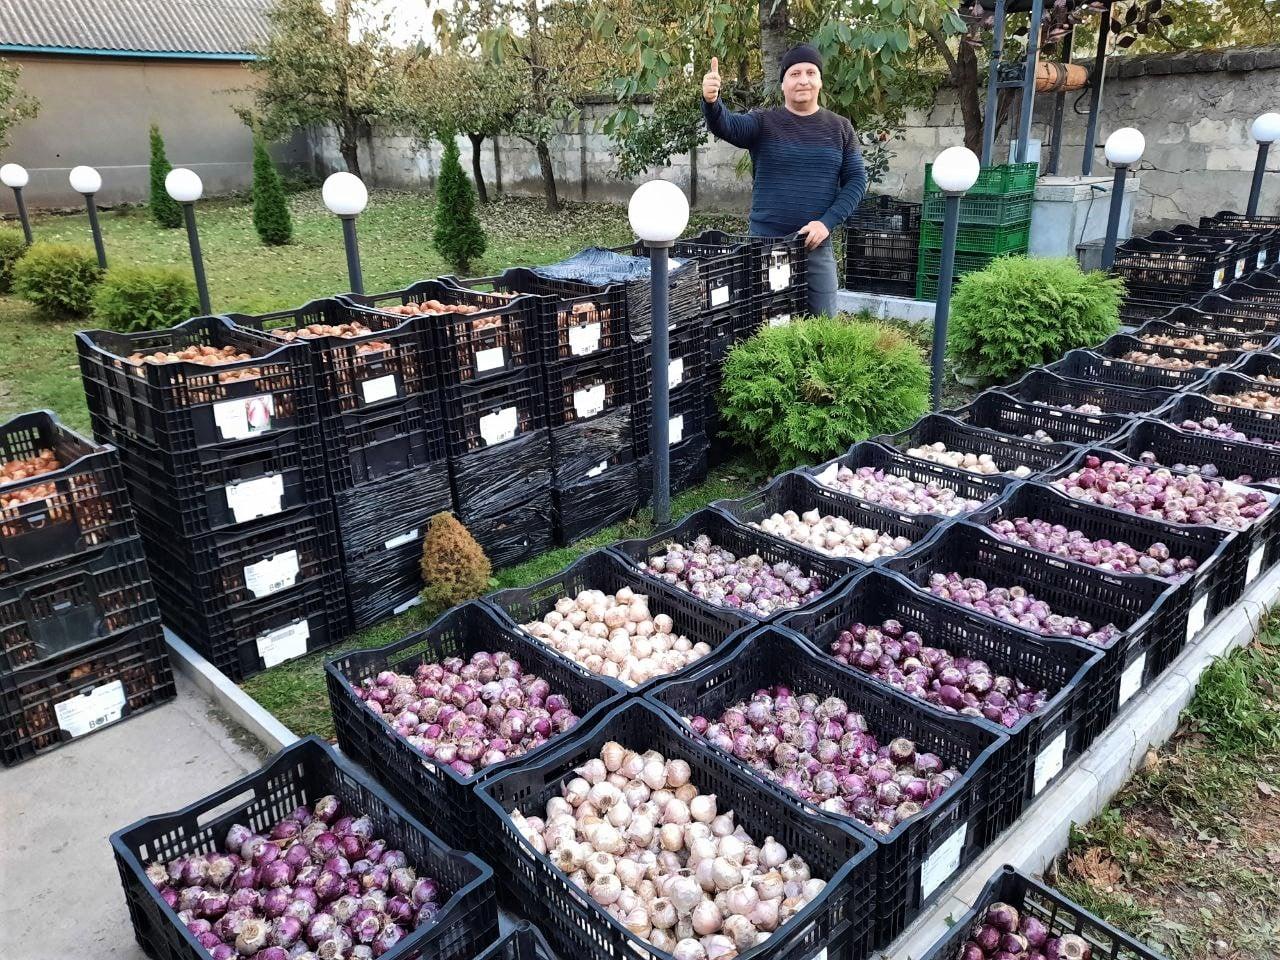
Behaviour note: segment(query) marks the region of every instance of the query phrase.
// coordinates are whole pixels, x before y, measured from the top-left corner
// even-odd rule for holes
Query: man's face
[[[816,105],[819,93],[822,87],[821,72],[814,63],[798,63],[789,68],[783,78],[782,89],[785,100],[790,107],[809,108]]]

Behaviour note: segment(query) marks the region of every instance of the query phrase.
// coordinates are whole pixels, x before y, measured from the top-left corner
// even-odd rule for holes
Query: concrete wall
[[[1094,173],[1106,173],[1100,146],[1112,129],[1131,125],[1145,132],[1148,147],[1140,168],[1142,191],[1134,211],[1138,225],[1191,219],[1223,209],[1244,207],[1256,150],[1247,130],[1255,115],[1280,103],[1280,49],[1113,59],[1107,72]],[[551,147],[561,196],[568,199],[624,200],[634,186],[608,177],[614,165],[609,139],[596,130],[611,108],[606,104],[586,104],[580,124],[560,135]],[[955,92],[943,88],[932,109],[910,115],[885,182],[876,191],[916,199],[922,191],[923,167],[941,149],[964,141]],[[441,149],[420,150],[410,140],[376,130],[365,145],[364,168],[376,185],[414,188],[433,183]],[[736,172],[741,151],[715,142],[698,151],[698,202],[703,207],[743,211],[749,203],[750,183]],[[536,157],[531,146],[512,138],[500,139],[504,188],[518,193],[539,194],[542,188]],[[1079,92],[1067,94],[1061,173],[1079,174],[1086,119],[1071,110]],[[343,168],[333,136],[322,131],[311,135],[316,164],[324,170]],[[1040,96],[1032,137],[1046,139],[1053,98]],[[1265,184],[1261,210],[1280,213],[1280,177],[1272,175]],[[689,187],[689,159],[686,155],[658,174]],[[494,168],[492,143],[484,146],[484,173],[492,184]],[[470,170],[470,143],[460,137],[464,165]],[[1280,172],[1280,150],[1273,150],[1268,170]],[[1006,156],[1008,129],[996,153]]]
[[[104,204],[145,201],[149,195],[149,125],[159,124],[171,164],[193,168],[203,179],[207,196],[245,189],[251,182],[251,136],[232,108],[248,98],[235,90],[249,85],[251,78],[241,62],[21,55],[7,57],[22,67],[21,86],[40,101],[39,116],[14,128],[3,160],[21,163],[32,175],[24,196],[31,207],[66,207],[81,203],[66,181],[71,168],[82,163],[96,167],[103,176],[103,187],[97,198]],[[0,212],[14,212],[11,191],[0,189]],[[304,150],[285,150],[279,154],[283,160],[300,161],[310,159]]]

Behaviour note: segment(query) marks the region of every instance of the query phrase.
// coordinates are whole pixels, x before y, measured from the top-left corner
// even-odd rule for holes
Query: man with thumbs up
[[[808,304],[811,314],[834,315],[838,275],[830,236],[835,227],[855,211],[866,190],[866,176],[856,135],[849,120],[818,106],[822,83],[822,58],[813,47],[804,43],[789,50],[780,63],[784,106],[734,114],[721,102],[718,58],[712,58],[711,69],[702,79],[703,114],[711,134],[751,153],[754,171],[750,227],[751,235],[774,237],[800,233],[808,251]]]

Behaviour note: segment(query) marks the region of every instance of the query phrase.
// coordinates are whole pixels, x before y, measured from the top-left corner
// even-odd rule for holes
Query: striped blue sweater
[[[819,220],[831,231],[855,211],[866,191],[866,176],[855,132],[849,120],[823,108],[808,116],[797,115],[782,107],[739,113],[730,112],[719,99],[713,103],[701,102],[708,130],[718,138],[750,152],[754,170],[750,230],[754,236],[783,236],[794,232],[812,220]]]

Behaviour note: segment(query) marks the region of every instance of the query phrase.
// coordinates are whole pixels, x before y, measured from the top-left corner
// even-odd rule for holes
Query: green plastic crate
[[[967,195],[1010,195],[1029,194],[1034,191],[1038,172],[1038,163],[1029,163],[994,165],[981,170],[974,186],[967,191]],[[931,178],[931,164],[926,164],[925,177],[925,195],[939,194],[940,190]]]
[[[958,252],[997,254],[1025,253],[1029,245],[1030,223],[1009,227],[989,227],[966,225],[961,227],[957,234],[956,248]],[[924,221],[921,226],[920,245],[921,250],[940,250],[942,243],[942,224]]]
[[[957,252],[954,261],[954,271],[956,276],[981,270],[998,258],[1009,254],[973,253]],[[937,249],[922,249],[919,254],[918,273],[936,277],[940,274],[941,260],[941,251]]]
[[[1018,196],[966,195],[960,199],[959,220],[961,225],[1006,227],[1030,223],[1033,195],[1028,193]],[[925,197],[922,220],[941,224],[945,213],[945,195],[935,193]]]

